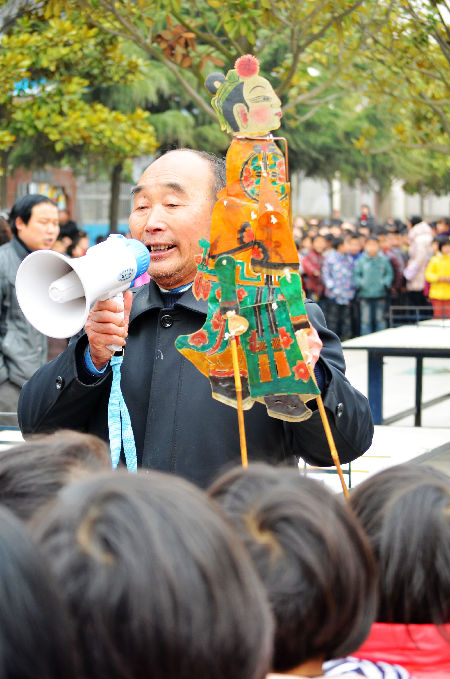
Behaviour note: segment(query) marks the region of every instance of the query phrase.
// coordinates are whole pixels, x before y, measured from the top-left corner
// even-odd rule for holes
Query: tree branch
[[[292,80],[295,75],[300,55],[314,42],[320,40],[334,23],[339,23],[347,16],[353,12],[362,4],[364,0],[357,0],[354,4],[345,11],[338,15],[335,15],[329,19],[321,29],[316,32],[311,34],[304,42],[299,42],[295,53],[293,56],[295,57],[287,75],[280,86],[277,90],[277,94],[281,96],[291,84]]]
[[[302,116],[296,116],[296,121],[297,119],[298,123],[302,123],[313,117],[316,112],[321,108],[323,102],[319,102],[319,103],[312,107],[307,113]]]
[[[358,0],[346,10],[340,14],[331,17],[329,21],[318,31],[314,33],[303,43],[302,48],[303,51],[311,44],[325,35],[328,30],[334,23],[338,23],[342,22],[345,18],[354,12],[365,0]]]
[[[105,26],[95,20],[90,15],[90,21],[98,27],[112,34],[125,39],[130,39],[130,34],[133,35],[133,41],[148,54],[162,63],[170,70],[185,91],[199,107],[210,117],[215,120],[218,118],[212,108],[190,84],[183,76],[174,62],[168,59],[155,47],[144,40],[142,34],[138,31],[134,25],[129,23],[118,14],[115,8],[111,10],[111,4],[105,0],[98,0],[99,4],[108,11],[111,11],[115,18],[124,29],[129,31],[129,34],[118,31]],[[77,0],[77,3],[88,9],[89,3],[85,0]]]
[[[450,154],[450,145],[443,145],[430,143],[421,144],[417,143],[403,143],[387,145],[376,149],[371,148],[364,151],[366,153],[370,155],[375,155],[389,152],[396,149],[420,150],[429,151],[446,154]]]
[[[277,93],[279,98],[289,86],[297,70],[299,58],[302,51],[299,45],[296,50],[293,52],[291,65],[286,77],[281,84],[277,89]]]
[[[288,102],[283,108],[283,112],[288,111],[298,105],[309,101],[313,98],[318,96],[332,85],[335,81],[336,74],[338,73],[339,69],[336,69],[330,76],[326,81],[312,89],[296,97]]]
[[[186,29],[195,34],[198,39],[210,46],[215,48],[231,63],[235,57],[218,39],[209,32],[205,33],[201,31],[184,19],[179,13],[172,9],[172,14],[177,20],[181,24],[186,27]]]
[[[286,26],[290,27],[292,25],[291,22],[280,14],[278,12],[276,4],[274,0],[270,0],[270,2],[271,10],[273,14],[280,22]]]

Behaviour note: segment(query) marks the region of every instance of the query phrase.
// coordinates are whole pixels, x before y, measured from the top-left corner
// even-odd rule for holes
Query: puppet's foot
[[[311,416],[312,412],[305,404],[297,394],[281,394],[279,395],[269,395],[264,397],[264,402],[266,406],[269,416],[288,421],[300,421],[308,419]]]
[[[237,406],[234,376],[224,376],[210,375],[210,380],[213,398],[223,403],[236,408]],[[250,395],[248,381],[245,377],[241,376],[243,409],[250,409],[255,401]]]

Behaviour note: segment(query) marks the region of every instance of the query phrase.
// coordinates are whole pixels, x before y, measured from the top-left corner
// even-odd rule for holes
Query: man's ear
[[[248,126],[248,110],[244,103],[238,103],[233,106],[233,113],[240,130],[245,130]]]
[[[16,217],[15,225],[18,233],[23,229],[27,226],[26,225],[23,221],[21,217]]]

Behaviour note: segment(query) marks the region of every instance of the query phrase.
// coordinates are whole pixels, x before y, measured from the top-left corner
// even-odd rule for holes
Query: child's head
[[[422,216],[418,215],[414,215],[407,219],[407,225],[410,229],[411,228],[422,222]]]
[[[450,255],[450,237],[446,236],[448,237],[440,237],[439,240],[439,248],[440,252],[444,255]]]
[[[298,242],[298,247],[305,251],[310,251],[312,246],[312,240],[310,236],[306,234]]]
[[[431,623],[438,624],[450,622],[450,477],[430,467],[410,463],[389,468],[374,475],[358,486],[351,492],[351,505],[356,513],[372,545],[379,571],[379,608],[377,618],[379,622],[413,623]]]
[[[379,227],[377,233],[377,235],[379,247],[382,251],[386,251],[390,249],[389,233],[386,227]]]
[[[359,233],[367,238],[370,234],[370,228],[366,225],[360,224],[358,228],[359,229]]]
[[[333,239],[332,244],[333,249],[342,254],[348,254],[349,252],[349,239],[341,236]]]
[[[49,435],[38,436],[23,443],[18,444],[0,452],[0,504],[6,506],[24,521],[28,521],[41,506],[54,498],[62,486],[72,480],[94,472],[105,471],[111,468],[110,454],[107,444],[96,436],[68,430],[62,430]]]
[[[6,507],[0,507],[0,676],[4,679],[34,679],[41,677],[47,679],[74,679],[78,675],[75,670],[76,656],[74,649],[71,624],[56,582],[49,571],[49,565],[31,539],[22,523]]]
[[[52,565],[75,621],[85,679],[148,678],[161,679],[263,679],[270,665],[272,646],[272,621],[266,595],[248,556],[219,509],[203,492],[184,480],[157,472],[132,474],[118,471],[93,476],[62,488],[54,505],[39,513],[34,523],[34,535]]]
[[[397,248],[401,247],[402,241],[401,234],[394,226],[394,229],[388,231],[387,240],[387,242],[390,248],[394,248],[393,247]]]
[[[343,232],[341,226],[337,224],[331,224],[330,227],[330,232],[333,237],[338,238],[342,236],[343,236]]]
[[[436,224],[436,232],[438,235],[441,234],[449,234],[450,232],[450,218],[446,217],[447,218],[442,218],[437,221]]]
[[[440,252],[440,240],[438,237],[434,237],[431,243],[431,249],[434,256]]]
[[[327,241],[322,235],[318,234],[312,239],[312,246],[315,251],[320,254],[324,252],[327,247]]]
[[[210,488],[210,495],[217,500],[231,520],[249,552],[268,593],[276,624],[273,670],[280,672],[295,669],[307,661],[332,659],[352,652],[365,640],[373,621],[376,607],[374,566],[370,549],[358,524],[342,501],[321,484],[299,474],[298,470],[255,464],[245,469],[237,468],[220,477]]]
[[[361,251],[362,248],[359,235],[357,233],[353,234],[349,237],[349,253],[353,255],[358,255]]]
[[[364,248],[366,253],[370,257],[375,257],[379,251],[380,247],[378,238],[374,234],[367,237]]]

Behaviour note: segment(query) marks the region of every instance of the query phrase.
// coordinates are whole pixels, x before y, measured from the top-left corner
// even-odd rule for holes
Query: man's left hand
[[[315,327],[309,326],[311,327],[299,330],[295,333],[299,347],[306,363],[314,369],[314,367],[319,357],[323,345]]]

